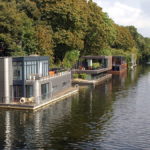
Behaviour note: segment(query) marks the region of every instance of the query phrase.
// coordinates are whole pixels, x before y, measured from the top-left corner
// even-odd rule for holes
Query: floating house
[[[73,69],[74,72],[79,73],[86,73],[91,75],[95,75],[101,73],[106,72],[112,69],[112,56],[83,56],[76,66],[75,65],[75,69]]]
[[[112,68],[111,72],[112,74],[116,74],[124,72],[127,70],[127,63],[124,56],[113,56],[112,59]]]
[[[110,73],[109,75],[107,74],[112,68],[112,56],[83,56],[80,61],[76,65],[74,69],[72,69],[72,74],[85,74],[87,75],[87,79],[81,80],[77,79],[73,80],[74,83],[78,83],[81,84],[79,83],[83,84],[81,83],[90,84],[94,84],[102,81],[106,79],[111,77]]]
[[[45,56],[28,56],[26,57],[4,57],[0,58],[0,107],[8,108],[35,109],[50,103],[50,102],[54,102],[57,100],[75,92],[77,92],[77,89],[72,88],[71,83],[71,72],[69,71],[58,72],[58,73],[53,72],[49,72],[49,57]]]

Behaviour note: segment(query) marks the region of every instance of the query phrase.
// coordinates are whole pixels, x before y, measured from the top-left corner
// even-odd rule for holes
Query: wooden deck
[[[28,104],[23,104],[17,103],[19,104],[15,103],[7,104],[0,103],[0,108],[9,109],[13,109],[28,110],[36,110],[44,107],[48,105],[51,105],[63,99],[65,99],[65,98],[77,93],[79,89],[78,87],[72,87],[63,91],[58,94],[56,94],[53,98],[46,102],[38,105]]]
[[[105,76],[98,78],[100,79],[90,80],[79,79],[75,79],[71,82],[73,82],[73,84],[86,85],[94,85],[94,86],[103,82],[107,80],[112,78],[112,74],[106,74]]]
[[[73,68],[72,73],[77,73],[82,74],[80,73],[93,74],[99,74],[105,72],[106,72],[112,69],[113,68],[100,68],[102,69],[92,70],[84,70],[74,69]]]
[[[114,70],[109,71],[109,73],[113,74],[116,75],[114,74],[118,75],[116,74],[121,74],[127,72],[127,68],[124,68],[124,69],[117,71],[112,71]]]

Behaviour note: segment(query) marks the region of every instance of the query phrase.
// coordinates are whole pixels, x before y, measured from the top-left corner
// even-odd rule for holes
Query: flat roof
[[[38,56],[34,55],[36,56],[32,55],[30,56],[22,56],[12,57],[13,61],[31,61],[34,60],[32,61],[37,60],[49,60],[49,56]]]
[[[113,56],[92,56],[88,55],[90,56],[83,56],[80,58],[91,59],[100,59],[109,58]]]
[[[113,56],[111,57],[118,58],[125,58],[125,56]]]

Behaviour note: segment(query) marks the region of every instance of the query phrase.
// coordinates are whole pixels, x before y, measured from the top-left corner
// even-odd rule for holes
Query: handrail
[[[54,75],[55,76],[51,76],[49,75],[44,77],[40,77],[37,79],[33,79],[33,78],[25,80],[28,81],[39,80],[43,80],[50,79],[62,76],[69,74],[71,74],[71,72],[69,71],[64,71],[66,72],[61,72]]]

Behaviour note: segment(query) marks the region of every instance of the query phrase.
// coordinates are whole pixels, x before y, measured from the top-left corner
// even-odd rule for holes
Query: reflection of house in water
[[[116,86],[120,87],[124,87],[125,85],[125,81],[127,77],[127,73],[128,75],[127,71],[122,72],[121,74],[117,74],[113,76],[112,81],[112,82],[116,84],[113,86],[117,87]]]
[[[2,114],[4,121],[0,124],[4,127],[3,131],[5,132],[1,132],[0,150],[1,149],[5,149],[7,150],[16,149],[17,146],[20,149],[37,149],[41,147],[43,147],[43,145],[48,145],[51,141],[50,137],[53,131],[58,126],[66,119],[70,117],[71,111],[71,107],[72,103],[71,98],[66,99],[68,100],[61,101],[57,103],[56,104],[36,112],[24,111],[3,111]]]
[[[79,96],[80,96],[78,100],[70,98],[69,100],[61,101],[55,105],[53,105],[48,108],[42,109],[36,112],[22,111],[7,111],[9,115],[6,115],[6,112],[3,112],[3,116],[8,117],[7,121],[2,122],[4,127],[11,125],[7,134],[7,140],[9,142],[2,145],[4,148],[4,146],[11,149],[15,149],[16,146],[19,149],[62,149],[62,147],[65,149],[73,149],[73,147],[69,147],[70,143],[74,144],[81,142],[84,137],[84,141],[90,140],[93,141],[93,137],[97,135],[97,130],[99,134],[101,129],[103,129],[105,122],[110,119],[112,113],[107,113],[108,109],[111,111],[112,96],[105,94],[110,92],[111,88],[111,80],[104,85],[99,86],[94,89],[85,88],[80,91]],[[6,132],[0,135],[6,138]],[[78,149],[76,146],[74,148]]]
[[[55,74],[54,73],[52,77],[49,73],[49,57],[45,56],[28,56],[24,57],[6,57],[0,58],[0,65],[1,63],[0,72],[1,72],[0,77],[0,99],[1,107],[22,108],[33,109],[41,106],[48,103],[55,97],[62,92],[64,92],[63,94],[58,96],[60,96],[65,95],[73,92],[74,90],[75,89],[71,89],[71,72],[69,71],[65,71]]]
[[[11,147],[13,143],[12,143],[11,139],[12,135],[10,134],[11,132],[11,123],[10,112],[6,112],[5,125],[6,125],[5,128],[5,137],[6,137],[5,141],[6,145],[5,143],[5,148],[3,149],[11,150]]]

